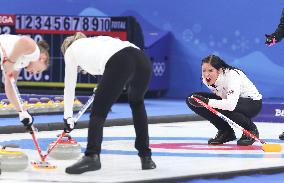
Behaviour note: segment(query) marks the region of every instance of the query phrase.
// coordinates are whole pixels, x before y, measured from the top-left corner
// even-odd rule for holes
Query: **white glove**
[[[65,125],[64,130],[65,133],[70,133],[75,127],[77,123],[76,122],[74,119],[75,118],[70,117],[66,119],[64,119],[64,127]]]
[[[21,122],[22,122],[24,126],[30,128],[32,125],[34,120],[32,116],[30,115],[28,111],[23,111],[19,112],[19,118]]]

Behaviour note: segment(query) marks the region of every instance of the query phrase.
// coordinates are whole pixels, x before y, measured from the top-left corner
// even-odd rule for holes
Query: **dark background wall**
[[[118,16],[131,12],[139,15],[151,25],[148,29],[169,31],[171,33],[170,56],[170,85],[166,96],[176,98],[182,98],[192,91],[203,90],[207,89],[201,85],[200,76],[200,65],[201,59],[209,54],[215,54],[220,56],[230,64],[242,68],[259,89],[265,98],[272,97],[284,97],[284,89],[284,42],[272,47],[267,47],[264,43],[265,39],[263,34],[273,32],[278,24],[284,3],[283,0],[214,0],[179,0],[175,1],[163,0],[63,0],[1,0],[0,12],[14,14],[35,14],[58,15],[71,15]]]

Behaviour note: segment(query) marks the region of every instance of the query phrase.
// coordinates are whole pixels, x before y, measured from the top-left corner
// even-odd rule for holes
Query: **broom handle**
[[[20,96],[20,94],[18,88],[16,84],[16,82],[12,74],[9,77],[11,84],[11,85],[16,97],[16,100],[18,104],[21,111],[23,111],[23,102]],[[42,152],[40,148],[39,144],[34,132],[35,130],[34,126],[32,125],[31,124],[30,133],[32,136],[32,138],[37,150],[42,161],[44,160],[43,157]]]
[[[233,126],[241,130],[247,135],[263,144],[266,144],[266,142],[260,139],[251,133],[250,132],[239,125],[224,115],[210,106],[199,99],[195,97],[191,96],[192,98],[204,107],[208,109],[210,111],[215,114],[228,123]]]

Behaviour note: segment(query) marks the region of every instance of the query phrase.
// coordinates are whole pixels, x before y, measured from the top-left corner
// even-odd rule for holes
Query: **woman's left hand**
[[[196,101],[193,97],[197,98],[206,104],[208,104],[209,100],[209,99],[204,97],[200,95],[195,94],[193,95],[189,97],[188,96],[188,100],[189,104],[190,104],[196,107],[203,107],[201,104]]]

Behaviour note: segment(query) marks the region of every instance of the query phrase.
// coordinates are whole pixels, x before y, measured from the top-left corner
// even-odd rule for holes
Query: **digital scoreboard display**
[[[31,75],[23,69],[22,70],[17,83],[21,87],[57,87],[64,87],[64,72],[65,64],[60,49],[62,43],[65,37],[69,36],[79,31],[82,32],[88,36],[92,36],[105,35],[121,39],[122,40],[127,40],[128,29],[129,30],[127,17],[105,17],[83,16],[59,16],[37,15],[22,15],[0,14],[0,34],[10,34],[27,35],[34,39],[35,41],[44,40],[48,42],[50,47],[50,65],[49,69],[40,74]],[[93,88],[97,82],[97,77],[87,74],[78,74],[77,88]]]

